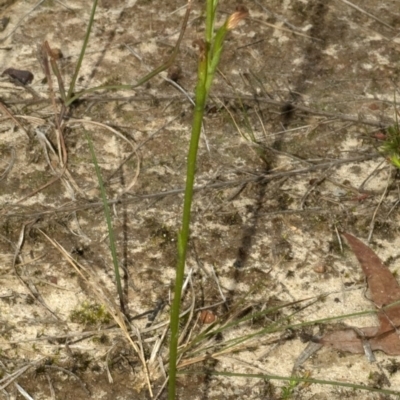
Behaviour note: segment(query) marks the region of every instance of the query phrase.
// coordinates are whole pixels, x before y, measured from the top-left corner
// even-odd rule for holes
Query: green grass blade
[[[170,57],[161,65],[132,85],[114,85],[110,86],[104,85],[84,90],[78,93],[73,96],[73,91],[86,48],[90,32],[91,24],[88,28],[85,38],[84,46],[82,48],[81,53],[70,88],[65,106],[68,106],[81,97],[86,94],[100,90],[131,90],[142,85],[163,71],[167,70],[174,62],[178,54],[181,42],[182,42],[188,21],[191,9],[191,4],[189,1],[182,25],[179,37]],[[92,10],[92,13],[90,21],[92,24],[94,16],[95,5]],[[95,0],[96,6],[97,4],[97,0]]]
[[[125,306],[121,282],[117,253],[116,248],[116,244],[114,232],[112,224],[110,208],[107,199],[106,191],[105,190],[101,173],[94,150],[93,143],[89,134],[85,129],[85,134],[89,147],[93,163],[95,167],[97,178],[99,185],[101,193],[102,200],[104,212],[107,224],[108,231],[110,244],[110,248],[114,267],[115,279],[122,313],[125,314]]]
[[[86,49],[88,44],[90,33],[92,29],[93,24],[97,6],[98,0],[94,0],[93,3],[90,17],[89,22],[87,26],[86,32],[80,54],[74,73],[73,77],[70,84],[67,96],[67,101],[72,97],[75,87],[76,82],[84,57]]]

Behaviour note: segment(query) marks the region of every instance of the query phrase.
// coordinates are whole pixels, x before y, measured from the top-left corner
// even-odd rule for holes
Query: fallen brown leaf
[[[386,308],[382,308],[400,300],[400,287],[395,278],[389,270],[372,250],[358,239],[349,233],[342,234],[352,249],[360,263],[366,277],[371,299],[378,311],[379,326],[374,327],[356,328],[351,328],[327,333],[320,339],[319,343],[343,351],[355,353],[364,353],[366,342],[372,350],[380,350],[390,355],[400,355],[400,341],[397,331],[397,327],[400,326],[400,303]]]

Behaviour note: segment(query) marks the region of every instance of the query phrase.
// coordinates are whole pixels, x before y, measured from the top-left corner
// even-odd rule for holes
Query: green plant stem
[[[184,204],[182,218],[182,227],[178,236],[178,259],[175,282],[174,293],[174,297],[171,309],[170,329],[171,329],[169,364],[169,391],[168,396],[169,400],[175,400],[179,334],[179,316],[188,240],[189,240],[191,211],[196,165],[198,147],[204,113],[205,105],[217,66],[219,62],[224,40],[228,31],[236,26],[238,22],[246,16],[247,12],[241,12],[232,14],[225,22],[223,26],[214,34],[214,27],[216,8],[218,4],[218,0],[207,0],[206,11],[206,19],[205,42],[198,42],[199,48],[198,81],[196,89],[196,97],[191,136],[189,148],[186,181]]]
[[[206,40],[207,44],[212,42],[214,26],[215,13],[216,7],[218,4],[218,0],[215,0],[211,1],[207,1],[206,12]]]
[[[80,55],[74,73],[72,80],[70,84],[67,96],[67,102],[72,97],[74,90],[76,82],[84,57],[85,53],[88,43],[91,30],[93,25],[95,13],[96,11],[98,0],[94,0],[88,25],[87,27],[83,45],[82,46]]]
[[[176,389],[176,368],[178,353],[179,325],[179,315],[185,266],[186,256],[190,230],[191,206],[193,197],[193,193],[198,147],[200,137],[205,105],[208,94],[205,87],[207,74],[207,54],[201,54],[200,57],[198,73],[198,83],[196,89],[196,99],[189,150],[188,157],[186,181],[184,204],[182,218],[182,227],[178,236],[178,261],[177,265],[174,292],[174,297],[171,310],[171,320],[170,324],[171,334],[169,354],[169,399],[174,400]]]

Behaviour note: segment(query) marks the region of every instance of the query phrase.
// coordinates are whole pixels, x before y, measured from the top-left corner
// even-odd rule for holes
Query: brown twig
[[[252,182],[265,182],[270,181],[284,177],[292,177],[330,167],[342,165],[354,162],[359,162],[380,157],[380,154],[374,153],[350,158],[337,160],[330,162],[315,164],[307,168],[297,169],[269,174],[267,175],[258,173],[248,178],[243,179],[239,179],[198,186],[194,186],[194,191],[197,192],[203,190],[219,189],[246,184]],[[159,199],[168,196],[180,194],[184,192],[184,188],[180,188],[167,191],[148,194],[138,194],[129,198],[108,200],[108,204],[126,204],[135,202],[139,199]],[[19,213],[18,216],[33,217],[37,217],[54,213],[61,213],[87,209],[97,207],[103,207],[103,202],[89,202],[91,203],[78,206],[62,207],[55,209],[34,213]],[[12,216],[17,215],[14,213],[8,213],[4,212],[0,215]]]
[[[2,101],[0,99],[0,107],[5,114],[6,114],[13,120],[15,124],[23,130],[28,138],[29,140],[30,138],[30,137],[27,130],[25,128],[14,116],[8,109]]]

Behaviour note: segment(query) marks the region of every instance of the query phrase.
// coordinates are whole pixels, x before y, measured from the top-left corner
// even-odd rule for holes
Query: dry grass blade
[[[383,201],[386,196],[390,183],[391,178],[391,174],[389,172],[388,176],[387,183],[383,192],[376,207],[374,211],[373,216],[370,223],[370,229],[367,241],[369,242],[371,241],[375,225],[375,221],[377,213]]]
[[[15,382],[14,385],[21,394],[23,396],[28,399],[32,400],[32,396],[31,398],[26,392],[19,384]],[[8,377],[11,375],[6,371],[6,367],[4,366],[3,362],[0,361],[0,364],[4,371],[4,374]],[[10,398],[5,390],[5,389],[2,389],[6,395],[7,397],[8,400]]]
[[[15,383],[15,386],[20,394],[27,400],[34,400],[19,384]]]
[[[57,80],[60,93],[62,101],[65,102],[66,100],[66,95],[64,83],[56,61],[55,56],[53,51],[50,47],[47,41],[45,41],[44,44],[44,49],[46,53],[50,58],[50,63],[52,67],[53,72],[55,75]],[[63,111],[65,111],[65,107],[63,104]],[[52,100],[52,101],[54,105],[54,100]]]
[[[53,89],[48,59],[47,49],[48,45],[46,41],[45,44],[38,49],[39,57],[40,60],[47,79],[48,85],[54,113],[58,146],[57,145],[59,162],[62,167],[61,173],[48,182],[16,202],[16,203],[20,203],[38,193],[56,182],[61,179],[66,171],[67,167],[67,151],[62,133],[63,129],[61,125],[61,121],[62,117],[66,110],[64,106],[63,106],[60,114],[58,113],[57,106]]]
[[[26,135],[29,140],[30,138],[28,132],[25,128],[15,117],[8,109],[3,103],[4,102],[0,101],[0,106],[1,110],[11,118],[14,122]]]
[[[191,291],[192,295],[192,299],[189,316],[188,317],[185,325],[181,331],[180,333],[180,337],[178,341],[178,346],[184,345],[182,344],[185,339],[187,344],[190,340],[190,335],[186,335],[192,322],[195,308],[195,303],[196,297],[195,299],[195,294],[191,279],[189,279],[190,283]]]
[[[130,183],[124,188],[119,190],[120,195],[127,192],[132,189],[132,187],[136,184],[138,177],[140,173],[140,163],[141,159],[137,149],[127,138],[115,129],[105,124],[94,121],[92,121],[81,119],[71,119],[67,124],[76,123],[80,123],[84,125],[87,124],[101,127],[111,132],[127,143],[132,148],[133,152],[136,156],[137,162],[136,169],[134,177]]]
[[[51,100],[53,107],[54,116],[57,136],[59,157],[60,164],[66,169],[67,157],[67,151],[64,140],[63,135],[62,119],[65,113],[66,113],[66,109],[64,105],[61,106],[61,110],[59,113],[57,106],[55,98],[50,70],[48,57],[51,50],[46,40],[40,49],[38,49],[39,56],[47,81]]]
[[[16,157],[16,153],[14,148],[11,148],[10,150],[11,154],[11,158],[9,163],[7,167],[6,167],[4,171],[0,176],[0,181],[1,181],[7,177],[13,166],[15,162]]]
[[[316,38],[310,36],[293,29],[284,28],[278,25],[271,24],[262,20],[260,20],[252,18],[251,20],[258,23],[272,28],[278,30],[285,32],[288,32],[293,34],[299,36],[318,41],[320,41],[320,39]]]
[[[36,366],[40,364],[44,359],[43,357],[39,360],[29,364],[10,374],[7,373],[5,377],[0,380],[0,390],[2,390],[8,386],[13,382],[20,376],[30,369],[31,368]]]
[[[393,27],[374,15],[366,11],[354,4],[347,0],[340,0],[344,3],[362,13],[373,19],[378,22],[382,24],[391,30],[395,30],[394,29]]]
[[[92,289],[93,293],[97,298],[100,303],[104,303],[117,324],[123,332],[125,337],[135,350],[142,364],[143,369],[150,396],[153,396],[152,390],[145,358],[141,344],[138,346],[132,339],[126,325],[124,317],[119,308],[114,301],[111,294],[105,294],[106,289],[98,284],[96,276],[74,260],[72,258],[66,250],[58,243],[45,234],[40,228],[38,231],[63,255],[66,260],[76,271],[79,275],[88,285]],[[134,334],[140,338],[139,331],[135,326],[135,330]]]
[[[75,374],[72,372],[64,368],[54,365],[47,365],[44,367],[48,370],[53,370],[60,371],[72,377],[77,380],[80,385],[87,395],[90,396],[91,394],[90,392],[83,381]]]
[[[21,18],[20,19],[16,24],[9,34],[4,37],[0,39],[0,43],[4,42],[4,41],[12,35],[18,28],[22,23],[24,19],[28,17],[31,13],[41,5],[46,0],[40,0],[36,5]],[[6,4],[8,3],[3,3]]]
[[[46,372],[45,374],[49,385],[51,400],[56,400],[56,397],[54,387],[52,383],[50,375]]]
[[[29,292],[32,298],[40,304],[47,310],[51,313],[51,315],[57,320],[61,320],[50,308],[45,302],[33,283],[28,281],[24,280],[19,272],[18,273],[17,262],[18,258],[22,249],[25,238],[26,227],[32,224],[34,222],[30,222],[26,223],[22,226],[17,244],[15,247],[15,251],[12,263],[12,268],[13,268],[18,279]]]
[[[53,148],[53,147],[47,138],[45,133],[40,130],[42,129],[38,128],[37,128],[35,132],[36,132],[36,137],[41,145],[45,156],[46,161],[49,167],[54,174],[56,174],[56,172],[53,166],[49,156],[48,150],[49,148],[54,155],[56,154]]]

